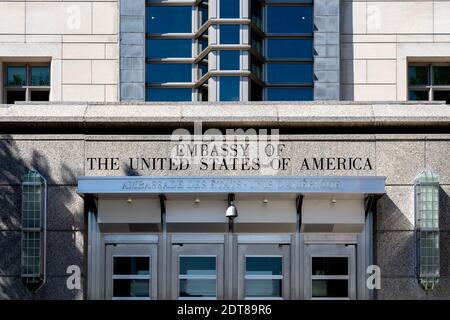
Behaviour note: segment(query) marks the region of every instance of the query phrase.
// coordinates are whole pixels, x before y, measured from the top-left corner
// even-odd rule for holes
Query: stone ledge
[[[12,105],[0,105],[0,126],[4,128],[19,126],[27,126],[51,124],[61,126],[65,124],[110,126],[127,126],[131,124],[150,127],[155,126],[176,126],[189,125],[195,122],[202,122],[208,125],[221,127],[232,126],[259,126],[311,128],[318,127],[363,127],[367,128],[390,127],[431,127],[450,128],[450,106],[442,103],[385,103],[318,102],[280,103],[257,102],[249,103],[111,103],[106,104],[96,103],[53,103],[31,103]]]

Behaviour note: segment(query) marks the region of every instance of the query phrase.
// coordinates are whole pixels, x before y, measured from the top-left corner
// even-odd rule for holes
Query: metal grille
[[[32,170],[23,176],[22,183],[22,241],[21,246],[22,250],[21,259],[21,273],[23,281],[30,290],[36,290],[43,284],[45,276],[45,236],[46,204],[46,180],[37,172]]]
[[[439,235],[439,183],[437,175],[430,170],[426,170],[416,177],[415,182],[415,206],[416,224],[418,276],[421,284],[425,290],[433,289],[435,285],[439,282],[440,272],[440,258]]]

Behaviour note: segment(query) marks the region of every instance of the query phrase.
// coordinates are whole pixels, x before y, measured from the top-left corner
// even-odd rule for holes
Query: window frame
[[[49,95],[49,100],[50,102],[51,84],[51,62],[32,62],[34,63],[26,62],[10,62],[3,64],[3,103],[7,104],[7,95],[9,91],[25,91],[25,98],[24,102],[32,101],[31,98],[31,91],[48,91]],[[35,86],[31,85],[31,69],[34,67],[49,67],[49,86]],[[26,67],[26,85],[7,85],[8,67]]]
[[[407,93],[408,101],[418,101],[416,102],[425,101],[442,101],[440,100],[434,100],[434,91],[448,91],[450,95],[450,85],[434,85],[434,71],[435,67],[450,67],[450,63],[446,62],[415,62],[411,61],[413,62],[408,62],[407,71]],[[410,80],[409,73],[410,67],[428,67],[428,84],[424,85],[411,85]],[[428,93],[428,100],[414,100],[410,99],[410,91],[422,91]]]

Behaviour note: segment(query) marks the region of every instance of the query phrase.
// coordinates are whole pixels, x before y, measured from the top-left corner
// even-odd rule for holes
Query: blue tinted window
[[[34,67],[31,67],[31,85],[34,86],[49,86],[50,84],[50,68],[47,66],[38,66]]]
[[[202,25],[207,22],[208,18],[208,6],[202,5],[204,4],[199,4],[199,19],[200,25]]]
[[[240,26],[238,25],[220,25],[220,43],[223,44],[239,44],[240,42]]]
[[[428,91],[412,90],[410,90],[409,93],[409,100],[416,101],[428,101],[429,99],[429,95]]]
[[[313,50],[312,45],[313,43],[312,39],[267,39],[268,53],[268,58],[282,59],[303,58],[313,58]]]
[[[146,58],[170,58],[172,57],[187,58],[191,57],[192,47],[192,41],[189,39],[146,39]]]
[[[150,63],[146,65],[146,82],[151,83],[176,82],[191,82],[192,76],[192,64],[170,63]]]
[[[240,16],[240,0],[220,0],[220,17],[223,18],[239,18]]]
[[[313,83],[313,64],[285,63],[268,63],[267,66],[267,79],[269,83]]]
[[[267,88],[267,100],[270,101],[313,101],[313,88]]]
[[[191,97],[192,90],[188,88],[146,88],[146,101],[192,101],[192,95]]]
[[[208,47],[208,39],[204,38],[199,38],[198,43],[198,53],[200,53]]]
[[[298,33],[312,33],[313,31],[312,7],[294,6],[267,6],[267,33],[283,33],[287,34]]]
[[[239,101],[240,99],[240,77],[232,76],[230,77],[220,77],[219,79],[220,95],[220,101]]]
[[[188,6],[148,6],[146,9],[146,33],[191,33],[192,29],[192,7]]]
[[[204,76],[208,71],[208,65],[205,61],[204,63],[199,63],[199,66],[198,64],[200,71],[200,77]]]
[[[11,66],[12,67],[7,67],[7,85],[27,85],[26,68],[25,66],[19,66],[15,67]]]
[[[240,51],[232,50],[222,50],[224,51],[220,51],[220,70],[239,70],[240,68]]]

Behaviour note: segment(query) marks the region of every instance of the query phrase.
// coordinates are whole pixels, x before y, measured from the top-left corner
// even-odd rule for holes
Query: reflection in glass
[[[313,63],[267,63],[267,77],[269,83],[313,83]]]
[[[282,279],[270,279],[266,280],[258,279],[245,279],[245,297],[282,297]]]
[[[239,101],[240,97],[240,77],[236,76],[230,76],[228,77],[220,77],[219,79],[220,93],[220,101]]]
[[[183,58],[187,58],[191,57],[192,53],[192,41],[189,39],[146,39],[146,58],[170,58],[174,57]]]
[[[146,88],[146,101],[174,102],[179,101],[192,101],[192,89],[188,88]]]
[[[203,0],[198,4],[199,12],[199,24],[200,26],[207,22],[208,18],[208,2],[207,0]]]
[[[246,257],[246,275],[282,275],[282,257]]]
[[[149,297],[149,279],[113,279],[113,297]]]
[[[412,85],[425,85],[429,84],[429,67],[427,66],[410,66],[408,72],[409,80],[409,84]]]
[[[309,58],[313,57],[313,39],[268,39],[267,42],[268,58],[277,59],[288,59]]]
[[[180,257],[180,275],[216,275],[216,257],[189,256],[187,257]]]
[[[450,85],[450,66],[434,66],[433,69],[433,84],[436,85]],[[437,100],[439,99],[434,99]]]
[[[263,10],[261,2],[257,0],[251,0],[251,20],[255,25],[261,29],[262,29],[262,22]]]
[[[313,8],[310,6],[306,7],[300,6],[267,6],[267,33],[284,34],[298,34],[313,33],[313,21],[312,16]]]
[[[429,92],[424,90],[410,90],[409,93],[409,100],[416,101],[428,101],[429,99]]]
[[[146,66],[146,82],[149,83],[179,82],[191,82],[192,78],[192,64],[174,63],[148,63]]]
[[[348,275],[348,257],[312,257],[312,275]]]
[[[113,271],[114,275],[149,275],[150,265],[149,257],[113,257]]]
[[[216,297],[216,279],[180,279],[180,297],[192,297],[190,298],[199,297]]]
[[[220,52],[220,70],[239,70],[240,68],[240,51],[236,50],[223,50],[221,51]]]
[[[239,18],[240,16],[240,0],[219,0],[220,2],[220,18]]]
[[[313,88],[267,88],[267,100],[270,101],[313,101]]]
[[[19,85],[17,86],[25,85],[27,84],[26,77],[26,67],[24,66],[10,66],[8,67],[7,68],[7,81],[6,85]]]
[[[192,29],[192,6],[146,6],[146,33],[191,33]]]
[[[344,298],[348,297],[348,280],[312,280],[312,298]]]
[[[50,84],[50,68],[47,66],[34,66],[36,67],[31,67],[31,86],[49,86]]]
[[[240,26],[238,25],[220,25],[220,43],[223,44],[239,44],[240,42]]]

